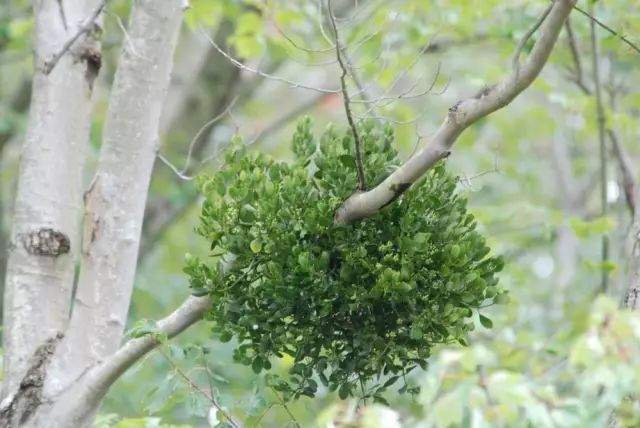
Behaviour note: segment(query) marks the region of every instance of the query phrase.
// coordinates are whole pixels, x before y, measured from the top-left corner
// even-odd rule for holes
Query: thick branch
[[[144,355],[158,346],[159,342],[154,335],[148,335],[130,340],[115,353],[88,374],[86,378],[91,379],[92,387],[96,389],[106,389],[123,373]],[[190,296],[181,306],[165,318],[157,322],[157,332],[169,338],[176,336],[201,319],[204,314],[211,305],[210,297],[198,297]]]
[[[157,335],[150,334],[139,338],[131,339],[118,350],[101,363],[86,372],[66,390],[55,396],[55,400],[50,400],[51,406],[39,415],[40,420],[35,420],[33,426],[47,426],[59,428],[81,426],[89,426],[88,422],[113,383],[129,368],[144,355],[160,345]],[[190,296],[181,306],[165,318],[157,322],[157,333],[168,338],[176,336],[201,319],[206,311],[210,308],[211,303],[208,297],[198,297]],[[44,398],[54,398],[50,395]]]
[[[450,108],[447,116],[431,141],[379,185],[370,191],[353,194],[336,212],[334,221],[338,224],[344,224],[373,215],[382,208],[396,199],[428,170],[440,160],[448,156],[452,146],[458,137],[466,128],[480,119],[507,105],[518,95],[531,84],[541,71],[553,48],[564,23],[575,4],[575,0],[556,0],[541,28],[541,34],[526,62],[501,82],[471,98],[460,101]]]

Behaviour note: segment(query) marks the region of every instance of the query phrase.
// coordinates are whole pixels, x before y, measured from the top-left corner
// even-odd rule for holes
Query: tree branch
[[[608,210],[608,193],[607,162],[606,134],[605,136],[606,122],[602,98],[599,62],[599,51],[596,33],[595,20],[590,20],[590,34],[592,53],[592,66],[593,80],[596,104],[596,113],[598,129],[600,172],[601,204],[601,215],[606,217]],[[602,239],[602,264],[607,263],[609,255],[609,238],[607,234],[603,234]],[[602,268],[602,275],[600,288],[601,292],[606,292],[608,287],[608,271]]]
[[[638,53],[640,53],[640,47],[630,40],[624,35],[620,34],[604,23],[583,9],[582,9],[576,5],[574,9],[591,20],[591,21],[607,31],[608,32],[616,37],[620,38],[621,40]]]
[[[100,0],[99,2],[92,12],[80,26],[75,34],[64,43],[60,50],[53,55],[50,59],[46,61],[43,67],[42,71],[46,76],[51,72],[62,57],[82,35],[86,34],[93,30],[96,21],[103,10],[108,0]]]
[[[356,127],[351,110],[349,96],[346,82],[346,78],[348,74],[346,65],[342,55],[342,48],[332,6],[332,0],[328,0],[328,11],[329,18],[334,34],[336,55],[338,63],[342,71],[340,78],[344,107],[348,122],[354,138],[355,150],[355,158],[358,180],[358,190],[362,191],[366,191],[366,184],[363,161],[362,148],[361,140]]]
[[[129,368],[146,354],[160,345],[158,334],[170,339],[176,336],[201,319],[206,311],[210,308],[211,302],[208,297],[198,297],[190,296],[184,303],[168,316],[157,322],[157,334],[151,334],[130,340],[114,353],[97,365],[83,373],[70,387],[56,394],[46,396],[50,403],[49,411],[43,413],[49,422],[55,421],[57,427],[84,426],[108,391],[111,385]],[[35,422],[34,426],[47,426],[51,425],[46,421],[40,421],[40,425]],[[49,400],[54,396],[56,400]]]
[[[439,161],[449,155],[452,146],[460,134],[469,126],[484,117],[507,105],[534,81],[544,66],[556,42],[563,25],[575,4],[575,0],[555,0],[547,18],[541,26],[541,33],[528,59],[518,71],[514,71],[500,83],[485,90],[473,97],[460,101],[450,108],[448,114],[431,141],[374,189],[361,193],[357,193],[348,198],[335,213],[334,222],[338,224],[346,224],[372,215],[396,199],[428,170]]]
[[[520,66],[520,61],[519,61],[522,51],[527,43],[533,35],[539,28],[545,20],[550,12],[553,6],[553,2],[551,2],[536,21],[533,26],[529,29],[521,39],[517,47],[512,61],[516,76],[518,75]]]
[[[91,380],[92,387],[105,392],[110,386],[117,379],[143,356],[161,344],[154,335],[145,335],[145,336],[129,340],[116,352],[96,367],[87,373],[86,377]],[[190,296],[171,314],[157,322],[157,332],[169,338],[173,338],[195,323],[201,320],[204,314],[211,306],[211,301],[209,297],[200,297]]]
[[[567,35],[567,41],[573,62],[574,63],[574,67],[572,79],[577,86],[586,94],[591,94],[591,91],[588,87],[584,81],[581,58],[579,52],[578,45],[571,26],[570,19],[567,19],[565,23],[565,27]]]

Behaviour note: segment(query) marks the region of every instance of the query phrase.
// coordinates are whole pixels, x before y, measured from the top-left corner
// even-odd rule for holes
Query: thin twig
[[[214,124],[220,120],[229,113],[235,104],[239,96],[235,96],[229,103],[222,112],[217,115],[208,121],[200,128],[191,141],[189,145],[187,156],[184,167],[180,172],[182,174],[186,174],[190,166],[191,161],[194,148],[199,139],[203,133],[207,130]]]
[[[526,44],[532,36],[539,28],[552,10],[555,1],[552,1],[543,12],[534,24],[525,34],[521,39],[517,47],[512,60],[516,78],[518,77],[520,66],[519,58]]]
[[[637,210],[637,185],[631,166],[631,161],[628,154],[624,149],[618,138],[616,133],[612,130],[608,128],[607,133],[608,137],[611,143],[612,152],[617,159],[619,164],[623,188],[627,205],[631,215],[632,220],[635,218]]]
[[[348,74],[347,67],[342,55],[342,49],[339,37],[338,29],[336,24],[332,6],[332,0],[328,0],[328,13],[330,22],[334,31],[336,51],[336,57],[342,71],[340,78],[343,98],[343,102],[348,122],[351,128],[354,139],[355,147],[355,156],[358,181],[358,190],[362,191],[366,191],[366,182],[364,170],[362,149],[362,145],[353,117],[350,106],[349,96],[346,82],[346,78]]]
[[[269,411],[274,407],[275,403],[270,403],[267,407],[256,420],[254,424],[255,427],[259,427],[259,424]]]
[[[209,393],[203,389],[178,367],[168,354],[165,351],[161,345],[158,349],[159,353],[165,358],[175,372],[194,390],[205,397],[227,420],[232,426],[236,428],[240,428],[242,426],[236,421],[219,405],[217,401],[213,395],[209,395]]]
[[[320,49],[308,48],[299,44],[289,36],[285,32],[279,25],[276,19],[271,13],[271,22],[274,26],[278,33],[295,48],[304,52],[309,53],[327,53],[331,52],[336,48],[333,44],[329,47]]]
[[[115,19],[117,25],[122,32],[127,46],[132,54],[137,57],[146,61],[149,61],[149,59],[139,54],[135,48],[132,41],[130,36],[122,20],[118,14],[105,9],[105,13]]]
[[[591,20],[591,22],[596,24],[611,34],[619,38],[635,51],[640,54],[640,46],[639,46],[630,40],[625,36],[617,32],[591,14],[576,5],[574,9]]]
[[[584,93],[590,94],[590,90],[587,86],[584,81],[582,65],[578,47],[578,43],[573,32],[569,17],[565,23],[565,27],[567,36],[567,42],[571,55],[574,65],[573,75],[572,78],[576,84],[581,88]]]
[[[292,81],[283,77],[272,75],[263,71],[262,70],[250,67],[233,57],[219,46],[205,31],[201,29],[201,32],[204,36],[215,49],[217,51],[227,59],[235,66],[239,69],[253,73],[265,78],[285,83],[294,88],[298,88],[311,90],[323,93],[340,93],[340,89],[331,89],[315,87]]]
[[[95,21],[103,10],[108,0],[101,0],[89,16],[81,25],[73,36],[64,43],[62,47],[50,60],[46,61],[42,69],[42,71],[46,76],[51,72],[59,61],[79,38],[93,29]]]
[[[594,89],[595,95],[599,145],[600,171],[601,201],[601,215],[606,217],[608,210],[608,192],[606,139],[605,134],[606,125],[602,97],[599,63],[599,52],[596,31],[595,20],[590,20],[593,76]],[[608,261],[609,255],[609,236],[605,233],[602,237],[602,261],[603,265]],[[601,292],[606,292],[608,287],[608,272],[603,266],[602,270],[601,287]]]
[[[387,96],[417,63],[424,53],[428,51],[430,47],[430,43],[423,46],[418,52],[413,61],[396,76],[389,86],[384,92],[382,96],[368,102],[378,103],[385,100],[394,100],[402,98],[413,98],[422,96],[428,93],[428,89],[425,93],[413,96],[406,95],[413,90],[418,83],[414,84],[410,89],[399,96]],[[440,63],[438,63],[438,67],[435,78],[433,80],[430,89],[432,89],[439,75],[440,69]],[[360,99],[351,100],[352,103],[364,103],[368,101]]]
[[[206,373],[211,397],[213,397],[215,393],[215,390],[213,380],[213,375],[207,363],[205,354],[204,349],[201,349],[201,362]]]
[[[471,176],[467,177],[466,175],[458,178],[458,181],[467,186],[472,191],[472,185],[471,181],[486,175],[496,173],[500,173],[498,162],[498,154],[496,153],[494,157],[494,161],[492,169],[482,171]]]
[[[64,28],[66,31],[68,28],[68,24],[64,7],[62,0],[57,0],[60,17]]]
[[[286,403],[282,397],[277,391],[273,390],[274,393],[280,402],[280,404],[284,409],[294,423],[299,427],[300,425],[295,417],[286,404]]]
[[[167,166],[181,179],[186,181],[190,181],[194,179],[196,177],[194,176],[190,176],[186,175],[168,160],[165,156],[158,152],[157,155],[158,159],[159,159]]]

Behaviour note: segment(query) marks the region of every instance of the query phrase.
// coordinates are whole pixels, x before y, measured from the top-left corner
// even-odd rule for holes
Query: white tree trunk
[[[49,74],[43,72],[45,65],[77,31],[97,2],[93,0],[67,2],[43,1],[34,1],[35,25],[35,67],[32,98],[25,144],[22,153],[5,285],[3,344],[4,348],[4,377],[2,397],[15,394],[31,357],[38,346],[64,329],[68,319],[75,265],[80,246],[78,213],[81,206],[83,169],[90,128],[91,103],[93,81],[100,67],[99,46],[93,33],[80,37]]]
[[[159,126],[163,103],[169,85],[174,49],[182,20],[182,0],[139,0],[134,3],[127,42],[124,46],[112,89],[97,172],[85,198],[84,232],[81,271],[70,324],[66,336],[58,348],[58,358],[54,359],[45,391],[52,394],[67,386],[88,369],[115,352],[121,340],[127,317],[136,269],[141,230],[150,177],[157,151]]]

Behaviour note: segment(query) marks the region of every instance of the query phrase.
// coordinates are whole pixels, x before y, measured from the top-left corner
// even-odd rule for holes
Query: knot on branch
[[[395,201],[407,190],[411,187],[412,183],[400,183],[396,184],[392,184],[389,189],[393,192],[393,196],[381,207],[379,208],[381,209],[389,205]]]
[[[64,233],[50,228],[41,228],[21,235],[21,241],[27,253],[40,256],[56,257],[70,252],[70,240]]]
[[[90,88],[93,88],[93,83],[98,74],[102,64],[102,57],[100,49],[96,46],[90,45],[84,48],[80,53],[79,57],[82,61],[86,62],[85,78]]]

